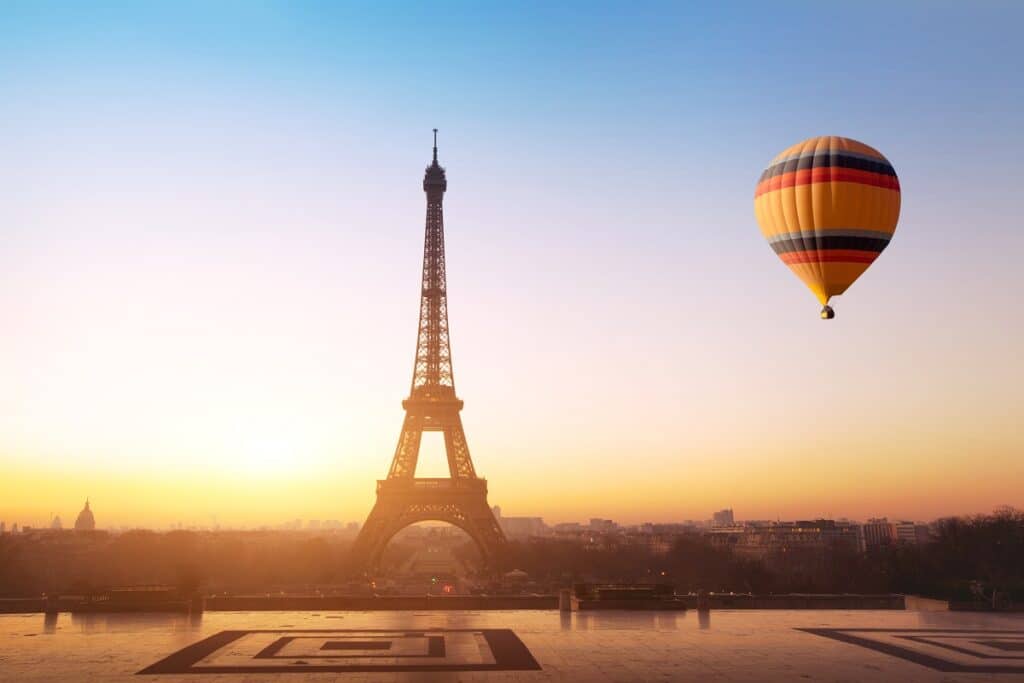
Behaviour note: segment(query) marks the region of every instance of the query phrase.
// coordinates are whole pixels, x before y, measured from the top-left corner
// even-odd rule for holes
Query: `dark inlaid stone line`
[[[939,637],[975,642],[986,636],[1005,636],[1011,640],[998,641],[994,638],[984,643],[995,642],[1011,643],[1024,642],[1024,631],[996,630],[942,629],[826,628],[797,628],[796,630],[876,651],[944,672],[1000,674],[1024,674],[1024,664],[1003,664],[986,661],[995,659],[1002,662],[1021,658],[1012,656],[1000,657],[933,640]],[[947,659],[915,649],[910,645],[902,645],[870,639],[869,634],[877,636],[887,635],[907,641],[942,648],[975,658],[978,663],[967,664],[957,660]]]
[[[977,644],[999,650],[1015,652],[1024,652],[1024,637],[1019,640],[981,640],[971,641]]]

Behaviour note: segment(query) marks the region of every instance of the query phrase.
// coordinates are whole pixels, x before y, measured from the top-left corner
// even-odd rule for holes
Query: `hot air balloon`
[[[755,190],[754,209],[761,231],[778,256],[806,285],[822,304],[821,318],[834,318],[834,310],[828,305],[831,297],[842,294],[870,265],[887,246],[896,228],[900,209],[900,187],[894,168],[881,153],[866,144],[844,137],[822,136],[808,139],[783,151],[772,160],[762,174]]]

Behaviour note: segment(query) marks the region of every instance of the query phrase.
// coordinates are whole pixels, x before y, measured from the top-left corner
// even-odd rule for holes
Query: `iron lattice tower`
[[[387,479],[378,481],[376,502],[353,547],[353,555],[360,569],[371,572],[376,570],[382,551],[392,536],[406,526],[422,521],[434,520],[447,522],[464,529],[476,543],[487,565],[492,568],[505,538],[486,500],[487,481],[477,477],[470,455],[460,416],[463,403],[455,394],[448,321],[443,213],[443,199],[447,186],[446,175],[437,158],[437,132],[435,128],[432,164],[426,168],[423,184],[427,199],[419,320],[414,368],[409,397],[403,401],[405,418]],[[415,478],[423,431],[443,431],[450,477],[433,479]]]

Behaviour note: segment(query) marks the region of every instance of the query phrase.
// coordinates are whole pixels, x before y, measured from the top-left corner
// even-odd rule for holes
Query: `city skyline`
[[[294,515],[283,518],[238,524],[221,523],[219,515],[211,514],[205,520],[181,518],[175,521],[150,526],[121,521],[114,523],[96,523],[95,529],[102,531],[152,530],[245,531],[273,530],[316,531],[344,531],[352,533],[358,530],[364,520],[357,518]],[[720,513],[729,513],[731,520],[735,509],[716,510],[692,517],[678,517],[659,519],[628,520],[611,518],[597,511],[577,518],[551,518],[529,511],[519,510],[507,515],[500,504],[492,505],[499,521],[511,519],[522,520],[538,520],[550,529],[560,525],[588,524],[598,520],[613,523],[620,528],[632,528],[647,525],[695,525],[718,526]],[[881,511],[861,517],[853,517],[829,512],[796,517],[763,517],[736,515],[730,524],[741,525],[755,523],[791,523],[801,521],[831,521],[862,524],[881,519],[896,522],[932,523],[943,519],[962,516],[951,514],[928,518],[894,515]],[[62,512],[50,511],[44,518],[12,519],[0,518],[0,533],[11,530],[12,523],[20,529],[40,531],[52,529],[54,520],[62,520]],[[990,510],[974,513],[984,515],[1012,508],[1012,506],[996,505]],[[452,526],[440,521],[428,521],[409,526],[423,525]],[[74,530],[72,525],[61,527],[65,530]],[[68,519],[75,519],[70,511]]]
[[[444,23],[417,7],[401,18],[337,7],[123,7],[113,10],[15,5],[0,28],[0,54],[11,105],[0,115],[1,177],[0,307],[8,330],[0,339],[0,466],[3,472],[0,520],[38,520],[90,495],[106,525],[162,526],[191,519],[251,526],[291,517],[362,520],[393,450],[408,376],[422,235],[421,169],[429,162],[430,128],[438,126],[451,188],[446,201],[452,345],[476,467],[507,511],[559,520],[607,516],[626,523],[697,518],[729,504],[751,519],[884,516],[922,520],[1024,505],[1023,366],[1015,296],[1023,277],[1012,261],[1024,246],[1013,190],[1021,133],[1011,21],[984,8],[880,9],[802,7],[689,10],[662,4],[631,15],[604,5],[587,14],[565,8],[483,9],[453,4]],[[840,302],[840,317],[823,325],[802,288],[763,243],[750,205],[758,175],[777,150],[816,134],[848,135],[877,146],[898,171],[905,205],[892,245]],[[822,24],[834,27],[813,65],[791,47]],[[425,476],[446,471],[440,443],[424,441]],[[855,49],[868,31],[873,49]]]

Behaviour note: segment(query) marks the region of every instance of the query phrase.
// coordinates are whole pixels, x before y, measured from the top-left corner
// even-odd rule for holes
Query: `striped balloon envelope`
[[[823,305],[822,318],[832,318],[834,314],[828,303],[831,297],[842,294],[870,265],[887,246],[896,228],[900,210],[900,187],[895,171],[887,159],[874,148],[849,138],[822,136],[809,139],[783,151],[772,160],[762,174],[755,190],[754,208],[760,229],[778,256],[809,288]]]

